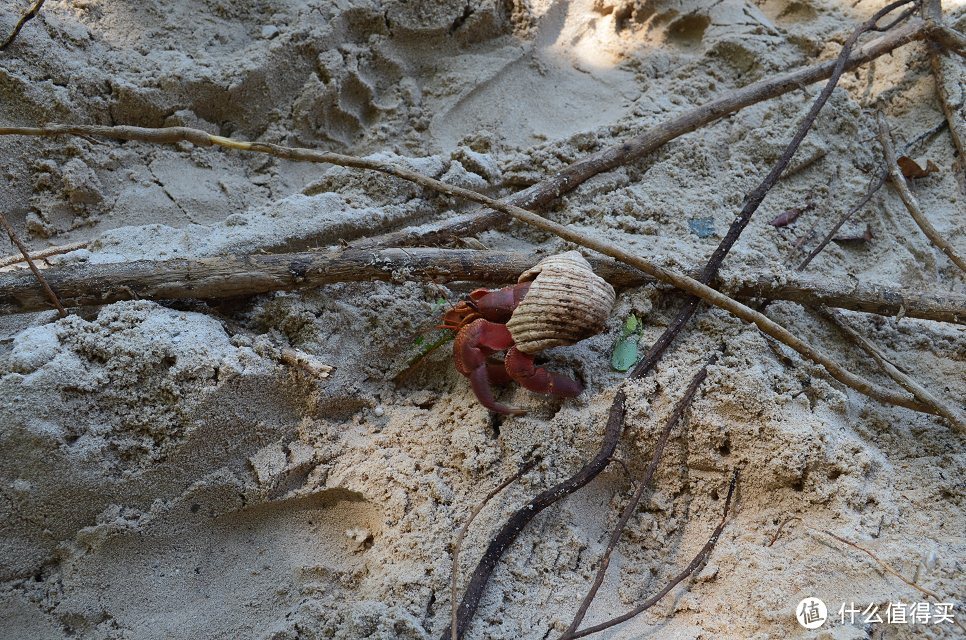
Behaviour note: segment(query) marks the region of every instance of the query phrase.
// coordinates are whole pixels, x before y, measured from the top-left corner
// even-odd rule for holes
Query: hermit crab
[[[519,277],[518,284],[495,290],[477,289],[445,314],[441,327],[457,331],[454,343],[454,359],[457,370],[469,379],[474,393],[483,405],[496,413],[516,416],[526,411],[499,403],[494,397],[491,385],[514,381],[530,391],[562,397],[575,397],[584,390],[578,381],[535,365],[534,356],[545,349],[572,344],[603,331],[615,299],[614,288],[593,272],[588,262],[576,251],[546,257]],[[506,354],[502,362],[494,359],[494,355],[505,350]]]

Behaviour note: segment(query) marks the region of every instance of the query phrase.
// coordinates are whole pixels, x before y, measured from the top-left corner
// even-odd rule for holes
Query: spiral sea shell
[[[529,291],[515,310],[506,325],[518,349],[524,353],[533,354],[552,347],[572,344],[603,331],[615,300],[615,292],[612,286],[593,272],[588,262],[576,250],[545,258],[518,278],[518,282],[533,281]]]

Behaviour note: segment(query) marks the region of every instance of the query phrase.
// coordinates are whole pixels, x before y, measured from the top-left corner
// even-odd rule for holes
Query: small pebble
[[[378,405],[374,408],[373,412],[376,417],[381,417],[384,415],[385,411],[382,405]]]
[[[264,25],[261,30],[261,34],[262,38],[267,39],[271,39],[275,37],[279,34],[279,28],[273,25]]]

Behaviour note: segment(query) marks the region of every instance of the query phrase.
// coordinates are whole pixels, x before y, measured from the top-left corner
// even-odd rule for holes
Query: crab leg
[[[505,325],[492,322],[482,319],[477,319],[460,329],[454,341],[454,359],[458,371],[469,378],[474,393],[484,406],[495,412],[507,415],[518,415],[524,413],[523,410],[498,403],[492,393],[491,382],[503,382],[507,375],[502,375],[497,379],[491,379],[489,370],[494,366],[486,360],[491,354],[508,349],[514,343]]]
[[[580,394],[584,389],[582,384],[568,377],[535,365],[533,356],[521,352],[515,346],[506,353],[505,366],[510,377],[524,387],[535,392],[562,397],[574,397]]]

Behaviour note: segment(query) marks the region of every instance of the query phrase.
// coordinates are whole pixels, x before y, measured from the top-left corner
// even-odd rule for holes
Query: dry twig
[[[717,360],[717,353],[705,364],[693,378],[683,396],[675,406],[667,421],[655,447],[651,460],[637,488],[633,497],[625,507],[617,524],[611,534],[608,544],[600,562],[593,584],[585,596],[563,638],[571,637],[578,629],[604,580],[611,556],[616,547],[627,524],[640,503],[645,491],[649,486],[662,456],[671,432],[680,420],[707,374],[707,368]]]
[[[536,259],[529,253],[425,248],[392,248],[377,250],[216,256],[210,258],[67,265],[43,269],[46,280],[58,291],[61,302],[67,307],[102,305],[129,299],[165,300],[184,299],[214,300],[311,288],[341,282],[406,279],[439,282],[469,281],[491,284],[514,283],[519,273],[531,267]],[[881,284],[798,275],[740,270],[717,284],[717,288],[730,297],[748,300],[764,297],[810,305],[822,305],[889,316],[902,316],[966,324],[966,295],[950,292],[902,290]],[[0,272],[0,316],[49,309],[50,303],[23,270]],[[656,283],[652,277],[608,258],[589,258],[594,271],[618,289]]]
[[[885,183],[888,178],[888,170],[883,166],[877,172],[861,200],[842,215],[814,249],[810,251],[801,264],[796,269],[800,271],[804,270],[818,254],[822,252],[835,237],[843,225],[856,213],[866,206],[872,198]],[[928,139],[946,127],[948,125],[944,120],[928,131],[922,133],[904,147],[904,152],[908,154],[913,149],[917,148],[919,144]]]
[[[21,252],[24,258],[33,274],[40,283],[46,295],[50,301],[58,311],[61,317],[66,317],[67,313],[57,296],[33,261],[26,247],[20,240],[12,226],[11,226],[3,213],[0,213],[0,225],[5,229],[11,240]]]
[[[886,165],[891,181],[911,216],[916,223],[931,242],[962,270],[966,273],[966,261],[956,253],[950,244],[932,225],[920,207],[918,200],[909,188],[907,183],[899,168],[890,133],[889,126],[884,115],[880,111],[877,115],[878,125],[878,137],[884,153]]]
[[[36,0],[32,6],[24,13],[18,21],[13,30],[6,40],[0,46],[0,51],[6,50],[16,39],[25,24],[34,18],[39,12],[46,0]]]
[[[41,260],[56,255],[58,255],[85,248],[90,244],[86,241],[82,241],[64,245],[49,247],[29,254],[30,259],[35,260]],[[0,258],[0,269],[26,261],[28,259],[22,254],[16,254],[4,258]]]
[[[897,577],[905,583],[927,596],[931,597],[938,601],[943,600],[940,596],[934,592],[923,587],[909,580],[896,570],[867,549],[851,541],[825,530],[820,531],[814,528],[808,527],[809,530],[817,533],[820,532],[840,542],[858,550],[864,553],[874,560],[883,570]]]
[[[779,525],[776,531],[769,542],[767,546],[769,547],[773,546],[780,536],[785,526],[791,522],[797,520],[801,521],[803,518],[796,516],[792,516],[787,519],[782,521]]]
[[[463,541],[468,530],[475,519],[489,501],[513,483],[517,481],[534,467],[538,460],[532,459],[525,462],[514,475],[506,479],[499,485],[490,491],[473,509],[458,533],[454,542],[452,558],[451,585],[451,635],[453,640],[458,639],[457,622],[457,611],[456,604],[458,596],[459,555]]]
[[[635,617],[657,604],[661,599],[681,582],[693,574],[705,563],[721,534],[726,523],[728,514],[740,472],[735,470],[729,485],[721,520],[706,543],[685,569],[673,578],[657,593],[633,609],[619,616],[569,635],[564,635],[561,640],[573,640],[591,635],[615,626]]]
[[[922,402],[931,406],[934,413],[943,417],[955,428],[962,433],[966,433],[966,420],[956,411],[934,395],[910,376],[900,370],[888,360],[872,342],[856,331],[842,314],[819,305],[815,310],[819,315],[837,327],[842,334],[857,344],[872,357],[887,375]]]
[[[966,107],[966,89],[958,85],[960,102],[958,106],[953,103],[953,88],[947,84],[946,78],[957,72],[960,65],[950,60],[950,56],[941,43],[945,27],[942,23],[942,12],[940,0],[923,0],[922,5],[923,17],[933,28],[931,41],[927,45],[936,88],[937,97],[950,128],[950,134],[955,148],[958,154],[958,161],[961,171],[966,171],[966,129],[962,110]],[[966,39],[961,37],[960,45],[966,44]],[[960,47],[959,55],[963,55],[964,47]]]

